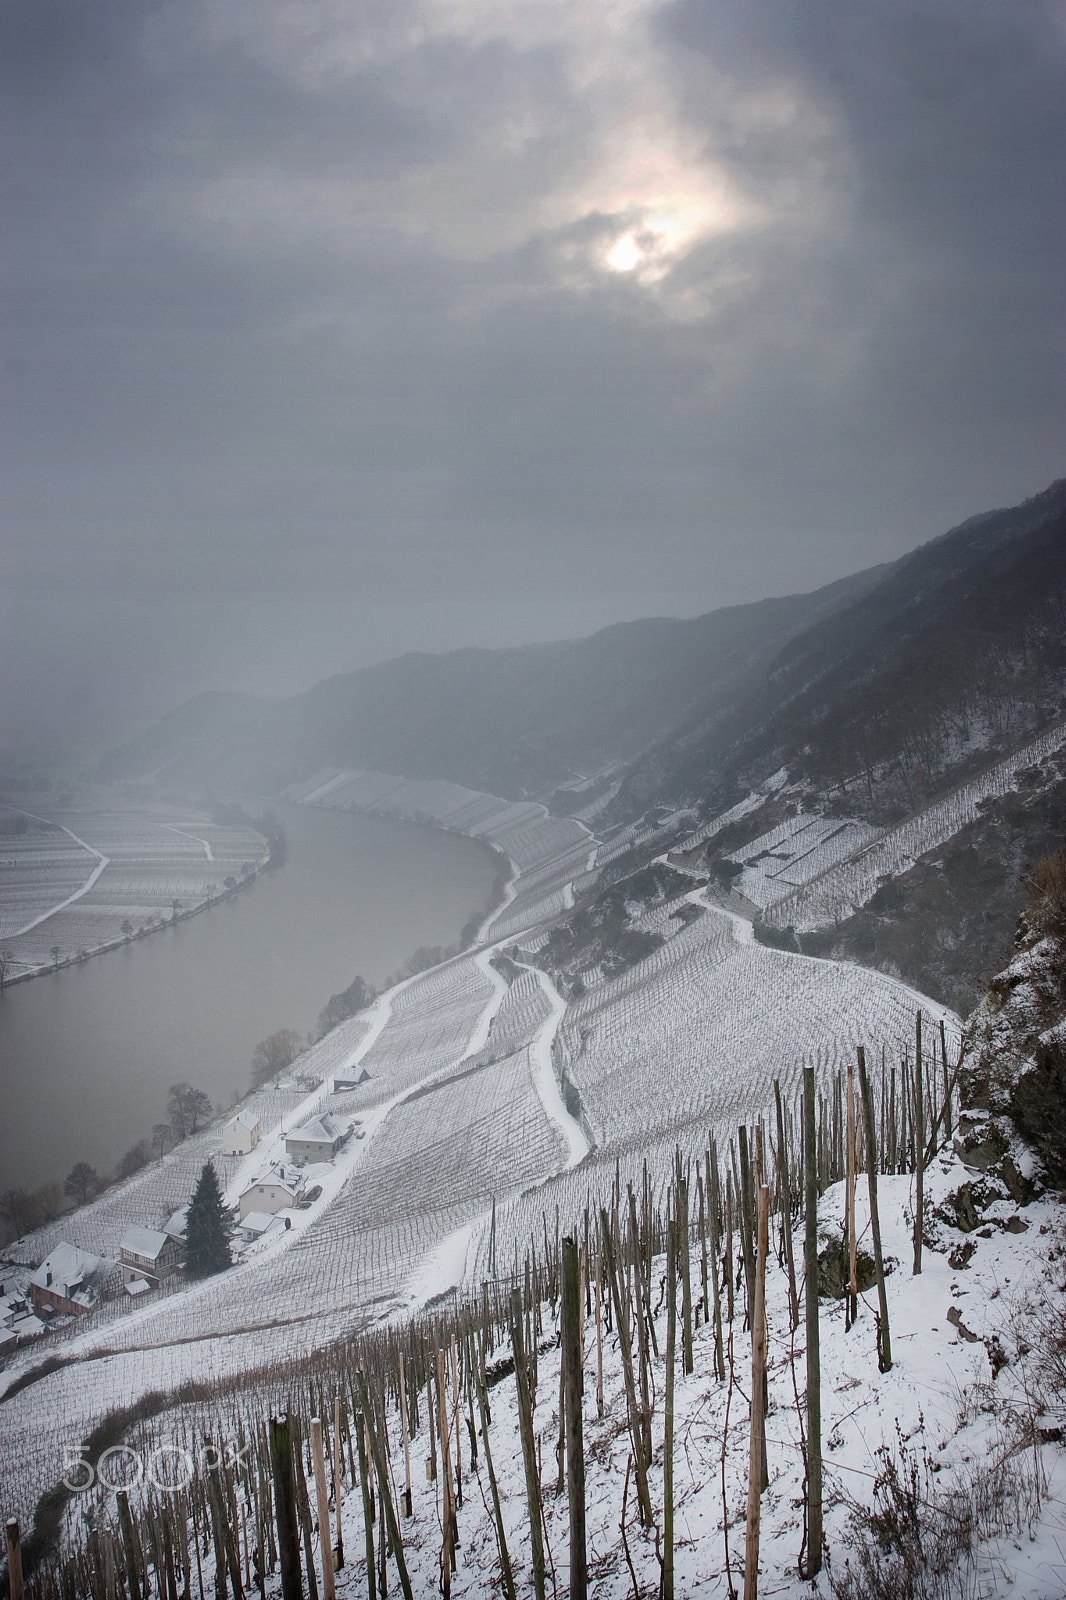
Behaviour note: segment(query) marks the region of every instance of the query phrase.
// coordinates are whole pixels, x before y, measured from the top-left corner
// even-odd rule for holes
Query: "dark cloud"
[[[217,682],[285,684],[415,646],[556,636],[650,610],[682,612],[812,586],[898,553],[973,511],[1020,498],[1061,473],[1064,75],[1061,16],[1035,0],[832,1],[694,0],[622,11],[584,0],[565,8],[423,2],[118,6],[111,0],[8,0],[0,9],[0,66],[7,161],[2,257],[6,546],[0,572],[17,620],[4,669],[20,732],[39,715],[58,731],[80,672],[78,719],[97,716],[136,670],[138,705]]]

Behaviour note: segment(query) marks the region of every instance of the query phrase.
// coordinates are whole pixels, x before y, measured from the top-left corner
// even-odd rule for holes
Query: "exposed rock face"
[[[1039,886],[1066,860],[1066,850],[1038,869],[1035,898],[1018,923],[1017,952],[1007,967],[992,980],[987,994],[972,1016],[966,1032],[960,1095],[967,1112],[961,1117],[955,1148],[967,1166],[995,1181],[1019,1204],[1031,1197],[1034,1183],[1066,1189],[1066,940],[1048,890]]]

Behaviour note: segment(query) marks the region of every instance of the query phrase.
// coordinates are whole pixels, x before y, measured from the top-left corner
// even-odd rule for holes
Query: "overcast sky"
[[[622,617],[680,614],[808,588],[899,554],[975,512],[1019,500],[1066,472],[1062,377],[1066,12],[1048,0],[31,0],[1,0],[5,188],[2,219],[3,713],[8,737],[105,739],[206,685],[285,691],[404,650],[573,636]]]

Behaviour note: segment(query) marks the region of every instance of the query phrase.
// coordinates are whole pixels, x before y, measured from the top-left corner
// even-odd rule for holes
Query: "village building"
[[[261,1133],[260,1120],[256,1114],[248,1109],[238,1113],[226,1123],[222,1133],[222,1155],[245,1155],[250,1153],[259,1143]]]
[[[371,1075],[364,1067],[356,1074],[352,1072],[336,1076],[332,1081],[332,1092],[337,1093],[353,1090],[372,1080]]]
[[[252,1211],[240,1220],[237,1226],[237,1235],[243,1242],[254,1242],[264,1235],[272,1226],[278,1231],[286,1230],[291,1227],[291,1218],[286,1211],[272,1213]]]
[[[128,1293],[132,1285],[144,1284],[150,1289],[158,1288],[162,1282],[180,1268],[184,1252],[182,1242],[169,1233],[136,1225],[127,1228],[120,1244],[120,1260],[123,1284]],[[134,1293],[143,1293],[143,1289],[137,1288]]]
[[[117,1265],[115,1261],[86,1252],[69,1243],[63,1242],[55,1246],[30,1279],[29,1292],[35,1312],[46,1317],[57,1315],[83,1315],[95,1310],[115,1284]]]
[[[169,1218],[164,1226],[163,1231],[175,1239],[184,1243],[186,1236],[188,1202],[186,1205],[175,1211]]]
[[[286,1153],[291,1159],[300,1163],[313,1163],[331,1160],[345,1142],[351,1130],[350,1126],[342,1125],[328,1113],[296,1129],[286,1137]]]
[[[279,1174],[271,1173],[249,1186],[240,1196],[239,1205],[240,1221],[242,1225],[251,1213],[256,1212],[271,1215],[285,1208],[297,1206],[300,1184],[287,1181]]]

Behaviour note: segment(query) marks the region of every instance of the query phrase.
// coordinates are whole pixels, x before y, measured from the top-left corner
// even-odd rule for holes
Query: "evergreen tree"
[[[188,1208],[186,1231],[186,1275],[191,1278],[204,1277],[224,1270],[232,1265],[226,1215],[215,1169],[208,1161],[203,1167]]]

